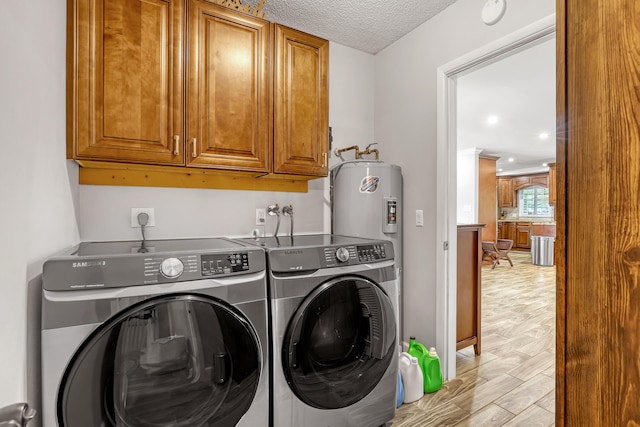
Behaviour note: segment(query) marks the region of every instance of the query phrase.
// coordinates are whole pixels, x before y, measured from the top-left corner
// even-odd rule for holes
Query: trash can
[[[531,236],[531,250],[532,264],[540,266],[554,266],[554,244],[555,238],[550,236]]]

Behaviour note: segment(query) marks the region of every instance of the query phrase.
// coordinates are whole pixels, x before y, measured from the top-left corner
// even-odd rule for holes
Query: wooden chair
[[[508,254],[511,249],[513,245],[513,241],[508,239],[498,239],[497,243],[492,241],[483,241],[482,243],[483,255],[482,260],[492,262],[492,269],[494,269],[496,265],[500,263],[500,259],[504,259],[508,260],[509,264],[513,267],[513,263]]]

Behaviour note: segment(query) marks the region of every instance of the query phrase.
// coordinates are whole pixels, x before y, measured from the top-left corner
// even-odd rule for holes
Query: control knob
[[[163,276],[170,279],[174,279],[178,277],[182,274],[184,270],[184,266],[182,262],[177,258],[168,258],[163,260],[160,266],[160,271]]]
[[[345,262],[349,260],[349,252],[346,248],[342,247],[341,247],[336,250],[336,256],[337,260],[341,262]]]

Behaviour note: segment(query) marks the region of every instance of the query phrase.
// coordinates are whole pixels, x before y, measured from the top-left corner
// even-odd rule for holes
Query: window
[[[552,216],[552,212],[549,203],[549,192],[548,188],[540,186],[529,186],[518,191],[518,196],[519,216]]]

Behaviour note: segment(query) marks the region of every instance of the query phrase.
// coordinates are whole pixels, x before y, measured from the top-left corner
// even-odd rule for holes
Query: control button
[[[183,273],[184,267],[183,263],[177,258],[168,258],[163,260],[160,266],[160,271],[163,276],[167,278],[172,279],[179,277]]]
[[[345,262],[349,260],[349,252],[346,248],[342,247],[341,247],[336,250],[336,254],[335,255],[338,261],[343,262]]]

